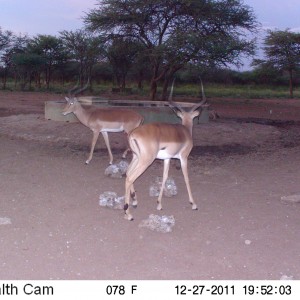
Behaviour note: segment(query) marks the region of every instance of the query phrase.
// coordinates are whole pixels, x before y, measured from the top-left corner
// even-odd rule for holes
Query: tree
[[[124,90],[126,86],[126,78],[128,73],[132,66],[136,61],[137,54],[140,49],[140,45],[135,42],[121,38],[116,38],[110,44],[107,48],[106,54],[111,65],[115,76],[117,80],[118,85]]]
[[[70,55],[70,59],[79,62],[79,75],[81,86],[89,78],[91,78],[92,70],[93,65],[100,59],[103,54],[103,43],[101,39],[93,36],[89,33],[84,30],[78,30],[74,31],[64,31],[60,32],[60,35],[65,47],[68,51]]]
[[[1,54],[0,61],[0,65],[2,70],[3,84],[3,89],[6,89],[6,84],[8,72],[8,70],[10,63],[10,56],[9,54],[13,44],[14,38],[14,34],[10,31],[2,31],[1,26],[0,29],[0,56]]]
[[[17,36],[12,33],[13,32],[7,31],[4,33],[0,33],[1,46],[0,50],[1,56],[1,63],[3,67],[3,89],[6,89],[6,85],[7,79],[9,72],[13,65],[12,59],[14,55],[20,53],[24,53],[25,50],[28,44],[29,39],[27,35],[21,35]]]
[[[277,84],[279,83],[281,79],[281,75],[277,68],[275,68],[273,64],[269,61],[265,61],[261,59],[254,59],[252,63],[251,64],[252,67],[254,67],[253,74],[257,82],[264,84]]]
[[[13,33],[10,31],[3,31],[0,26],[0,51],[2,51],[11,44],[11,42],[13,37]]]
[[[166,0],[98,0],[98,8],[92,10],[85,16],[85,22],[87,29],[98,32],[110,40],[118,36],[135,40],[143,44],[151,66],[151,99],[155,99],[158,81],[165,78],[167,86],[171,76],[189,62],[216,63],[238,63],[238,55],[243,52],[248,54],[253,53],[253,43],[247,41],[245,37],[247,31],[254,31],[257,25],[252,10],[238,0]]]
[[[27,83],[29,83],[29,88],[31,88],[31,84],[32,80],[35,75],[40,73],[41,70],[45,64],[45,59],[41,56],[37,54],[33,53],[17,53],[12,56],[12,62],[15,68],[16,75],[18,76],[21,81],[21,89],[24,90]]]
[[[0,28],[0,47],[1,63],[3,78],[3,89],[7,88],[6,87],[6,84],[8,68],[7,59],[8,59],[7,54],[8,53],[13,41],[13,35],[11,31],[2,31],[1,26]]]
[[[50,83],[51,79],[53,70],[55,66],[59,65],[61,58],[63,54],[63,49],[61,40],[54,36],[48,35],[38,35],[30,40],[28,47],[28,52],[41,56],[41,61],[44,61],[44,65],[45,81],[48,90]],[[40,77],[38,82],[40,86]]]
[[[287,71],[289,75],[289,87],[290,97],[293,98],[293,75],[295,71],[299,68],[300,64],[300,33],[296,33],[290,32],[288,29],[283,31],[277,30],[269,30],[265,39],[264,40],[264,51],[266,56],[266,60],[261,60],[259,65],[262,66],[267,64],[272,66],[279,71]]]

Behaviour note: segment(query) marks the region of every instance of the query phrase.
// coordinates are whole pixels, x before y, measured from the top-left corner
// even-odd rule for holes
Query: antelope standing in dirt
[[[128,134],[143,122],[143,117],[138,113],[132,110],[127,109],[109,108],[93,108],[87,109],[83,108],[78,100],[75,96],[86,89],[87,85],[83,88],[79,89],[74,88],[69,91],[69,96],[65,97],[67,104],[63,110],[63,115],[66,115],[70,113],[74,114],[82,124],[91,129],[93,133],[92,141],[89,156],[85,163],[89,164],[93,156],[94,149],[100,132],[104,139],[109,155],[109,164],[112,164],[113,160],[113,156],[111,150],[109,141],[108,132],[124,132]],[[128,147],[121,157],[125,158],[129,149]]]
[[[197,206],[193,198],[189,182],[187,160],[193,146],[192,133],[193,123],[193,119],[199,115],[199,108],[205,106],[206,99],[204,98],[201,102],[194,105],[187,111],[177,104],[172,101],[173,85],[172,86],[169,101],[169,106],[174,110],[178,117],[182,119],[182,124],[151,123],[140,126],[131,132],[128,137],[129,143],[133,153],[133,157],[127,171],[125,186],[125,203],[124,207],[125,215],[125,219],[130,220],[134,220],[129,210],[129,204],[131,196],[133,200],[133,206],[137,205],[136,193],[134,187],[134,182],[153,162],[156,158],[164,160],[164,167],[162,184],[157,202],[157,209],[161,211],[162,207],[161,200],[166,180],[168,176],[170,161],[173,158],[180,159],[181,166],[191,205],[193,210],[197,210]]]

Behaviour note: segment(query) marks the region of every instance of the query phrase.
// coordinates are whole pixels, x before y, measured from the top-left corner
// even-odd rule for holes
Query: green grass
[[[280,98],[284,99],[289,98],[289,86],[276,86],[250,85],[242,85],[208,84],[204,83],[204,90],[207,98],[228,98],[251,99],[263,99]],[[174,87],[174,97],[178,96],[185,97],[183,96],[192,97],[199,97],[201,91],[199,85],[195,84],[179,84]],[[38,90],[33,84],[30,91],[59,93],[65,94],[73,85],[69,83],[64,86],[56,83],[52,83],[49,90],[44,87]],[[111,83],[104,83],[102,84],[93,84],[93,95],[99,95],[110,92],[113,86]],[[139,90],[134,84],[128,84],[128,87],[132,87],[132,92],[134,96],[140,96],[144,98],[149,95],[149,86],[145,84],[143,90]],[[12,81],[7,84],[9,90],[21,90],[17,85],[16,89]],[[300,89],[294,89],[294,98],[300,99]],[[158,86],[158,96],[161,94],[162,86]],[[119,96],[122,97],[122,92]]]
[[[252,99],[285,98],[289,98],[289,90],[288,86],[272,87],[268,86],[246,85],[229,85],[213,84],[209,84],[204,87],[205,95],[209,98],[233,98]],[[184,85],[174,88],[174,95],[198,97],[200,94],[200,87],[196,85]],[[294,89],[294,98],[300,98],[300,90]]]

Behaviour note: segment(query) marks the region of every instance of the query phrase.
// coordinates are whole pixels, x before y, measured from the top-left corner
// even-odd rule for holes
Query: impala
[[[69,91],[69,97],[66,97],[67,104],[63,110],[63,115],[66,115],[70,113],[74,114],[82,124],[91,129],[93,133],[91,147],[88,159],[86,160],[86,164],[89,164],[93,156],[94,149],[100,132],[104,139],[109,155],[109,164],[112,164],[113,160],[113,156],[111,150],[109,141],[108,132],[124,132],[128,134],[143,122],[143,117],[138,113],[132,110],[127,109],[107,108],[93,108],[87,109],[83,108],[78,100],[75,96],[87,88],[87,85],[83,88],[78,90],[75,88]],[[127,148],[121,157],[125,158],[127,153],[131,149]]]
[[[190,186],[188,174],[187,160],[193,146],[192,133],[193,123],[193,119],[200,114],[198,108],[205,106],[206,99],[205,98],[199,103],[193,105],[191,109],[187,111],[177,104],[172,101],[173,85],[172,87],[169,99],[169,105],[182,120],[182,124],[151,123],[140,126],[131,132],[128,137],[129,143],[133,153],[133,157],[128,169],[125,184],[125,203],[124,207],[125,215],[125,219],[134,220],[129,210],[130,197],[133,201],[133,206],[137,205],[136,193],[134,187],[134,182],[152,163],[156,159],[160,159],[164,160],[164,167],[162,184],[157,202],[157,209],[161,211],[162,207],[161,200],[166,180],[168,176],[170,161],[173,158],[179,159],[188,193],[189,199],[193,210],[197,210],[197,206],[193,198]],[[202,92],[204,97],[203,87]]]

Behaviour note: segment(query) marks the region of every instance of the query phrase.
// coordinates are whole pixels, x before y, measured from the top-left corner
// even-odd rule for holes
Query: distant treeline
[[[88,13],[84,19],[86,28],[74,31],[61,31],[58,36],[46,35],[38,35],[31,38],[26,35],[15,35],[12,31],[0,29],[0,75],[2,89],[41,90],[49,90],[56,86],[67,87],[77,84],[83,85],[89,80],[91,91],[93,86],[109,82],[123,92],[129,86],[141,91],[148,90],[150,99],[156,99],[158,92],[161,99],[166,99],[168,88],[175,76],[177,84],[199,83],[199,76],[206,83],[249,85],[289,86],[289,95],[293,96],[294,87],[299,85],[300,49],[300,34],[288,31],[268,31],[263,46],[265,59],[253,59],[253,70],[244,72],[235,71],[245,56],[254,56],[256,46],[255,35],[259,26],[252,9],[241,1],[220,0],[216,1],[160,1],[128,0],[124,6],[123,1],[107,0],[103,6],[99,0],[99,6]]]

